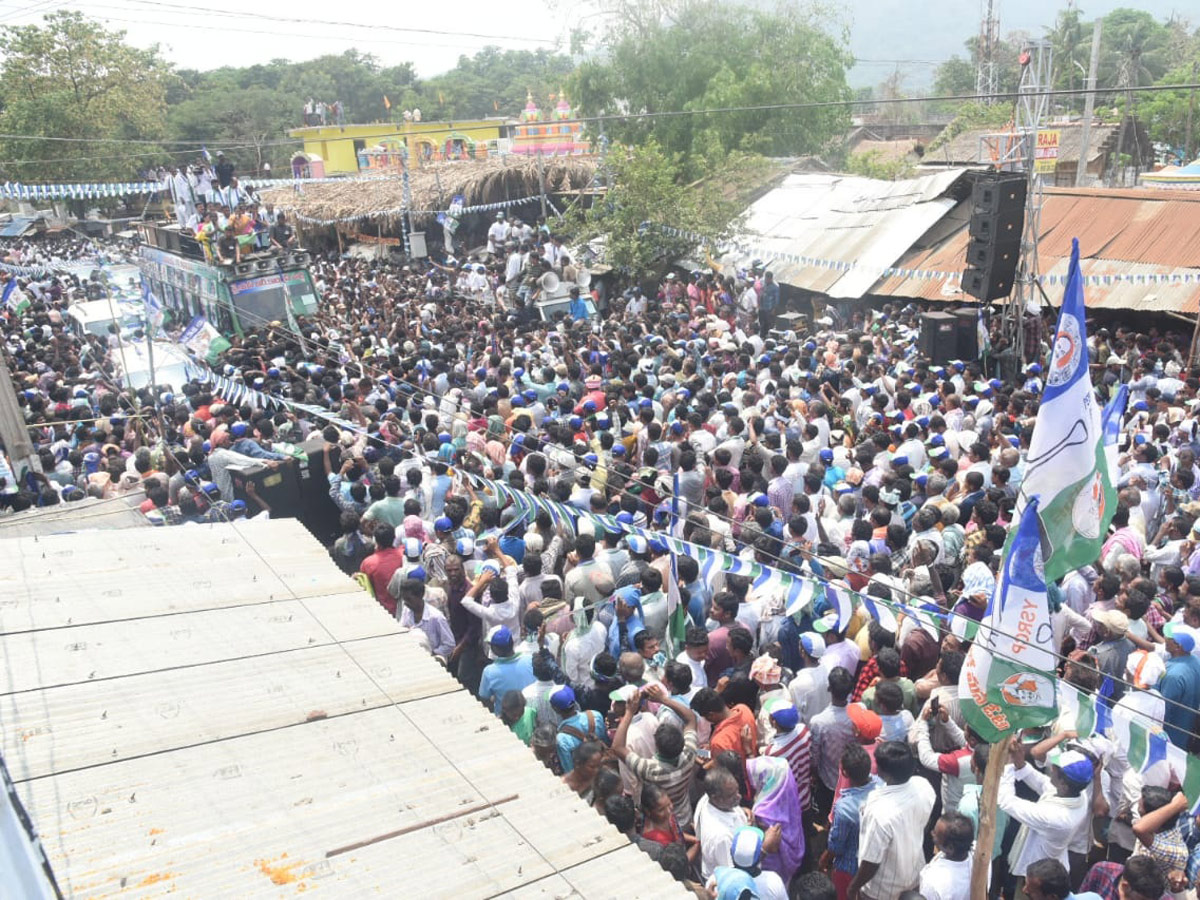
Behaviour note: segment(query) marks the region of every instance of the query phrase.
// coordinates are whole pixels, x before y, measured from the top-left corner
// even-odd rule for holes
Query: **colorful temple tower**
[[[552,114],[544,118],[534,99],[531,91],[527,92],[527,102],[517,125],[512,128],[512,153],[533,156],[551,156],[587,154],[591,152],[591,143],[582,136],[582,122],[571,122],[572,110],[564,91],[560,90]]]

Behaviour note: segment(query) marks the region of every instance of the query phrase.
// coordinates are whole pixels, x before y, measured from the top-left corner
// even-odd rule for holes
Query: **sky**
[[[254,64],[280,58],[299,61],[354,48],[375,55],[385,67],[411,61],[420,77],[430,77],[452,68],[460,55],[470,55],[489,44],[511,49],[547,49],[567,52],[570,32],[577,27],[596,29],[601,23],[592,0],[458,0],[432,3],[421,0],[384,0],[371,6],[315,0],[289,0],[285,3],[235,0],[79,0],[0,0],[0,25],[40,23],[42,14],[59,9],[76,9],[126,32],[128,41],[141,47],[159,43],[166,58],[181,68],[206,69]],[[899,69],[907,90],[930,85],[936,65],[954,53],[963,54],[964,41],[979,30],[979,0],[842,0],[835,6],[841,22],[830,22],[833,30],[849,26],[850,50],[861,61],[848,75],[852,87],[877,84]],[[995,0],[1002,35],[1018,29],[1039,37],[1069,0]],[[1083,0],[1080,4],[1087,18],[1123,5],[1146,9],[1162,19],[1180,0]],[[768,8],[774,0],[748,0]]]
[[[110,28],[126,30],[129,43],[144,47],[158,42],[165,58],[182,68],[206,69],[262,63],[274,58],[302,60],[352,49],[375,55],[385,67],[411,61],[420,77],[429,77],[452,68],[460,55],[471,55],[489,44],[511,49],[568,49],[569,32],[592,12],[585,0],[463,0],[436,3],[405,0],[366,4],[342,4],[312,0],[289,0],[285,3],[246,2],[242,0],[206,0],[201,4],[183,0],[0,0],[0,25],[37,24],[44,13],[69,8],[105,22]]]

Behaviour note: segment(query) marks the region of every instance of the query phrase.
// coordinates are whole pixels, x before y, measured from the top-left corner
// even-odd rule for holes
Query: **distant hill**
[[[850,26],[850,46],[855,57],[864,60],[850,72],[850,83],[856,87],[876,85],[890,75],[896,67],[892,62],[868,62],[875,60],[919,60],[937,64],[955,54],[965,55],[965,41],[978,32],[982,15],[979,0],[845,0],[842,5]],[[997,0],[1001,36],[1020,29],[1036,36],[1043,35],[1065,3],[1040,0]],[[1144,9],[1163,21],[1175,10],[1188,16],[1188,11],[1176,0],[1083,0],[1078,4],[1086,22],[1122,7]],[[900,68],[908,90],[931,83],[935,66],[931,64],[902,64]]]

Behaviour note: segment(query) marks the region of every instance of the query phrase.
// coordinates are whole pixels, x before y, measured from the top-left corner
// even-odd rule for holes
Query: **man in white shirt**
[[[701,847],[701,869],[702,879],[707,880],[718,866],[732,866],[731,850],[734,833],[740,828],[749,824],[745,810],[739,806],[740,792],[737,780],[726,768],[714,767],[707,772],[704,779],[705,794],[697,802],[693,817],[696,835]]]
[[[974,841],[974,827],[970,819],[958,813],[946,813],[937,820],[932,833],[934,846],[937,851],[931,861],[921,870],[919,878],[919,892],[925,900],[970,900],[971,852]]]
[[[489,253],[496,255],[502,252],[504,245],[508,238],[510,229],[505,221],[503,212],[496,213],[496,221],[489,227],[487,235]]]
[[[1010,854],[1012,875],[1024,877],[1031,863],[1044,858],[1054,859],[1069,867],[1068,850],[1072,838],[1091,813],[1086,790],[1092,782],[1095,769],[1090,759],[1075,749],[1053,754],[1049,759],[1048,775],[1042,774],[1026,763],[1024,745],[1018,741],[1013,743],[1011,750],[1012,762],[1006,766],[1001,778],[997,806],[1022,825]],[[1014,784],[1018,778],[1040,795],[1036,802],[1017,797]]]
[[[916,774],[917,760],[907,742],[891,741],[878,744],[875,754],[876,767],[884,786],[877,787],[863,803],[860,815],[859,868],[847,890],[847,900],[893,900],[905,891],[916,889],[924,863],[923,838],[928,819],[935,803],[935,794],[928,781]]]

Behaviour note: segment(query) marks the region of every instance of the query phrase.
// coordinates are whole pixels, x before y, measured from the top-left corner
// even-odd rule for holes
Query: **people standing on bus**
[[[220,188],[225,189],[229,186],[234,176],[235,168],[234,164],[229,160],[222,151],[218,151],[216,164],[214,170]]]
[[[280,211],[270,229],[270,246],[280,249],[286,249],[295,244],[295,236],[293,230],[286,220],[285,214]]]
[[[195,211],[192,185],[185,170],[181,170],[178,166],[172,166],[170,178],[168,183],[175,209],[176,219],[181,225],[185,224],[191,217]]]
[[[235,225],[231,221],[225,228],[217,242],[216,253],[218,261],[223,264],[237,263],[241,261],[241,250]]]
[[[195,190],[197,202],[202,202],[206,204],[210,201],[212,193],[212,185],[214,176],[211,168],[207,162],[200,162],[194,168],[196,189]]]

